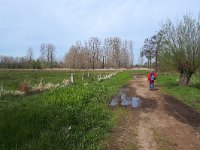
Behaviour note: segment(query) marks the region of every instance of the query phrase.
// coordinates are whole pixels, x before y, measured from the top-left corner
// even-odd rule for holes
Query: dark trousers
[[[154,89],[154,82],[151,82],[150,80],[149,89],[153,91]]]

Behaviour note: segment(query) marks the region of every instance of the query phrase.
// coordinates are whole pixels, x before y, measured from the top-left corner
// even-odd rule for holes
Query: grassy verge
[[[165,92],[176,97],[181,101],[190,106],[199,112],[200,112],[200,86],[199,88],[200,79],[199,75],[197,75],[192,79],[192,81],[194,83],[187,87],[181,86],[178,83],[179,78],[178,74],[168,74],[164,75],[159,75],[157,79],[157,83],[160,85],[164,92]],[[194,81],[195,78],[195,83]]]
[[[40,94],[29,95],[22,97],[5,96],[1,97],[0,104],[0,149],[12,149],[16,150],[31,149],[77,149],[103,149],[102,141],[106,138],[110,130],[113,126],[113,118],[108,107],[108,103],[111,97],[117,93],[119,89],[119,87],[126,83],[130,78],[130,72],[122,72],[110,79],[99,83],[95,82],[92,82],[86,86],[78,83],[65,88],[60,88],[47,91]]]

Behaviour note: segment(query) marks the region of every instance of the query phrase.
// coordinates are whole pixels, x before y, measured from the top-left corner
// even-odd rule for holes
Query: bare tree
[[[84,58],[85,69],[87,69],[91,68],[91,59],[90,52],[88,44],[87,40],[86,42],[85,40],[83,49],[84,53],[83,51],[84,55],[84,57],[85,59]]]
[[[112,44],[112,39],[110,38],[106,38],[104,44],[104,50],[105,50],[104,54],[105,62],[108,68],[109,67],[113,67],[112,54],[113,54],[112,49],[113,51]]]
[[[144,44],[142,48],[142,53],[141,54],[147,58],[148,64],[148,68],[151,68],[152,66],[152,60],[155,56],[155,52],[154,48],[152,44],[152,39],[151,38],[147,38],[146,40],[145,38]]]
[[[27,57],[29,61],[32,61],[33,57],[33,50],[30,46],[27,51]]]
[[[51,69],[53,67],[53,63],[55,58],[55,45],[49,43],[45,44],[43,44],[45,43],[41,44],[40,49],[41,56],[40,54],[40,59],[42,63],[42,69],[44,66],[45,63],[49,68],[50,65]]]
[[[50,62],[50,67],[53,68],[53,62],[55,58],[55,45],[51,44],[47,44],[46,47],[47,57],[46,55],[47,59],[47,63],[49,64]]]
[[[89,49],[92,55],[92,68],[95,69],[95,57],[96,59],[97,64],[96,62],[97,66],[98,65],[100,50],[100,45],[101,41],[96,37],[91,37],[88,42]]]
[[[134,61],[133,48],[133,42],[131,41],[128,42],[128,47],[129,49],[127,53],[129,56],[128,56],[130,61],[129,64],[129,65],[133,66]]]
[[[41,55],[40,53],[40,59],[42,63],[42,68],[44,68],[44,64],[46,61],[45,56],[46,58],[46,46],[43,42],[43,45],[42,43],[40,47],[40,51]]]
[[[79,65],[79,59],[78,61],[79,54],[77,48],[76,50],[76,46],[72,45],[70,49],[69,48],[69,52],[65,55],[65,64],[70,68],[78,68],[79,67],[78,63]]]
[[[102,66],[103,70],[105,68],[108,62],[109,52],[109,44],[108,39],[105,39],[104,42],[102,53],[102,62],[103,60],[102,64],[103,62]]]
[[[144,60],[142,52],[144,51],[140,50],[140,55],[138,59],[138,63],[140,67],[142,67],[144,63]]]

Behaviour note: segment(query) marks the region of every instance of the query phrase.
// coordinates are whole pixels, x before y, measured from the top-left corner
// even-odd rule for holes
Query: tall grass
[[[5,96],[1,97],[0,104],[0,149],[41,149],[68,149],[72,150],[85,149],[89,150],[92,149],[103,149],[102,141],[105,139],[113,125],[112,116],[108,108],[108,103],[112,96],[118,92],[120,86],[126,83],[130,78],[130,72],[123,72],[118,74],[111,79],[99,82],[91,82],[87,86],[77,83],[65,88],[61,88],[49,90],[40,94],[29,95],[23,97]]]

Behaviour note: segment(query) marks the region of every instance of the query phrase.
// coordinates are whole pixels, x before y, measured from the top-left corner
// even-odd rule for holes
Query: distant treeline
[[[72,45],[68,52],[65,56],[65,61],[64,61],[67,68],[75,68],[86,69],[90,68],[94,69],[105,68],[125,68],[129,67],[134,64],[133,63],[133,42],[131,41],[123,40],[118,37],[111,38],[107,38],[103,40],[100,39],[96,37],[91,37],[88,41],[84,41],[84,44],[79,41],[74,45]]]
[[[35,60],[31,60],[31,61],[26,58],[28,57],[14,57],[10,56],[12,57],[6,56],[0,56],[0,68],[5,69],[34,69],[51,68],[62,68],[63,66],[63,62],[53,61],[52,66],[50,63],[44,62],[43,62],[39,59]]]
[[[15,69],[19,68],[20,69],[32,69],[55,68],[61,68],[66,67],[64,68],[81,69],[89,69],[112,68],[127,68],[133,65],[133,41],[123,40],[117,37],[109,38],[102,40],[96,37],[91,37],[88,41],[84,41],[84,44],[79,41],[76,42],[75,45],[72,45],[69,50],[64,57],[60,59],[56,58],[55,51],[55,46],[49,43],[45,43],[41,44],[40,49],[40,54],[39,58],[35,59],[33,57],[33,50],[30,46],[27,51],[27,55],[22,57],[4,56],[0,56],[0,68]]]
[[[42,43],[40,49],[40,57],[36,59],[33,58],[33,49],[29,47],[27,51],[27,55],[22,57],[4,56],[0,56],[0,68],[11,69],[36,69],[51,68],[55,68],[63,67],[63,61],[61,60],[56,59],[55,54],[55,47],[53,44],[49,44],[49,43],[46,44]]]

